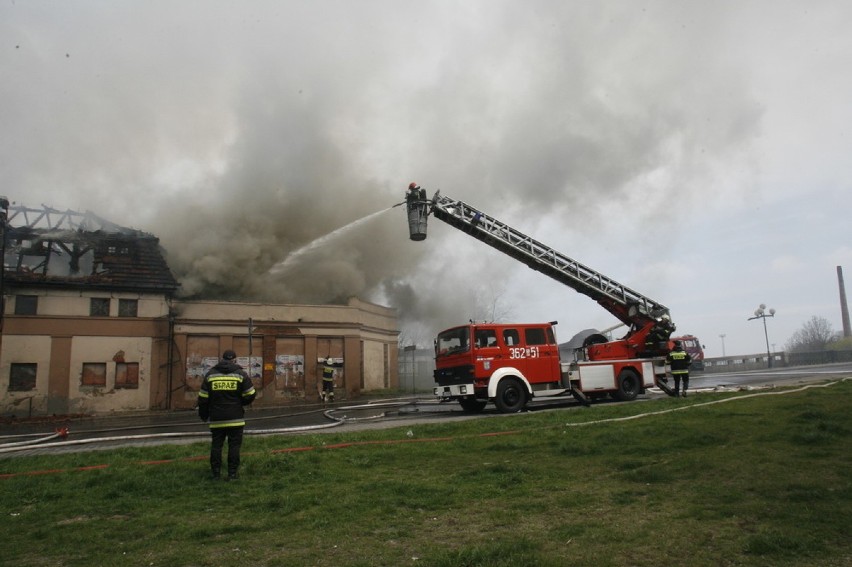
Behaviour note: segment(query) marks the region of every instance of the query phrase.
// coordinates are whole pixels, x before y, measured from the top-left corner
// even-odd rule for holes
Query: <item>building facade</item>
[[[286,305],[180,300],[174,296],[179,286],[166,264],[156,236],[120,227],[92,215],[18,207],[9,212],[2,240],[4,261],[0,281],[0,416],[27,417],[45,415],[87,414],[193,408],[202,376],[226,349],[233,349],[259,389],[258,407],[316,400],[322,360],[333,359],[338,399],[353,398],[364,392],[398,387],[396,311],[352,298],[347,305]]]

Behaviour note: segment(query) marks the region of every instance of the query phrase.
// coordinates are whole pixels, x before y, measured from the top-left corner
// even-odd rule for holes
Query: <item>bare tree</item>
[[[398,347],[401,352],[404,347],[411,346],[419,347],[428,344],[429,340],[425,335],[424,330],[421,326],[415,325],[407,325],[399,331],[398,340]]]
[[[826,346],[839,338],[838,333],[834,332],[829,321],[823,317],[813,316],[800,329],[795,332],[785,345],[787,352],[804,352],[825,350]]]
[[[497,284],[490,282],[487,287],[483,286],[477,289],[473,298],[474,306],[474,315],[473,320],[477,321],[498,322],[504,322],[513,317],[512,309],[505,299],[506,289],[502,284]]]

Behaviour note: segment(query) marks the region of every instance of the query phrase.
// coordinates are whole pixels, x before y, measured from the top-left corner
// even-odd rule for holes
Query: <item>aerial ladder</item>
[[[592,269],[464,202],[446,196],[437,191],[430,201],[423,190],[412,182],[406,197],[406,201],[411,241],[425,240],[427,233],[427,217],[431,215],[584,295],[589,296],[629,328],[628,332],[620,339],[610,341],[601,333],[586,338],[583,347],[587,360],[594,361],[663,357],[670,349],[669,338],[675,329],[666,306]],[[664,382],[657,385],[667,393],[673,394]]]

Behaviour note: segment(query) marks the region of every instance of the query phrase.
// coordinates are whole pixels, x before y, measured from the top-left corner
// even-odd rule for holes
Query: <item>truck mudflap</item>
[[[672,397],[677,397],[677,395],[669,386],[665,377],[660,377],[655,380],[656,386],[660,388],[663,392]]]
[[[570,392],[575,399],[580,403],[586,407],[590,407],[591,403],[589,399],[585,395],[583,392],[576,388],[571,388]]]
[[[471,396],[475,394],[473,382],[468,384],[456,384],[444,386],[436,386],[433,391],[434,395],[439,398],[439,401],[447,401],[457,399],[461,397]]]

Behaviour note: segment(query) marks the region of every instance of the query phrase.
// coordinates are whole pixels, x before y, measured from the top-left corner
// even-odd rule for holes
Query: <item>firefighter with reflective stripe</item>
[[[221,470],[223,446],[226,438],[228,442],[227,471],[229,480],[237,479],[240,462],[240,452],[245,424],[244,413],[244,406],[251,404],[256,396],[256,391],[248,375],[236,362],[236,353],[231,350],[225,350],[219,363],[208,371],[203,380],[198,395],[198,410],[201,421],[209,421],[211,436],[210,466],[213,479],[219,479]]]
[[[325,402],[331,402],[334,398],[334,371],[333,360],[329,357],[324,362],[322,373],[322,386],[321,399]]]
[[[689,383],[689,367],[692,361],[691,356],[683,350],[682,342],[678,340],[674,344],[674,349],[668,353],[666,360],[670,366],[672,375],[675,383],[674,391],[674,395],[677,396],[680,390],[680,383],[683,381],[682,397],[686,397]]]

